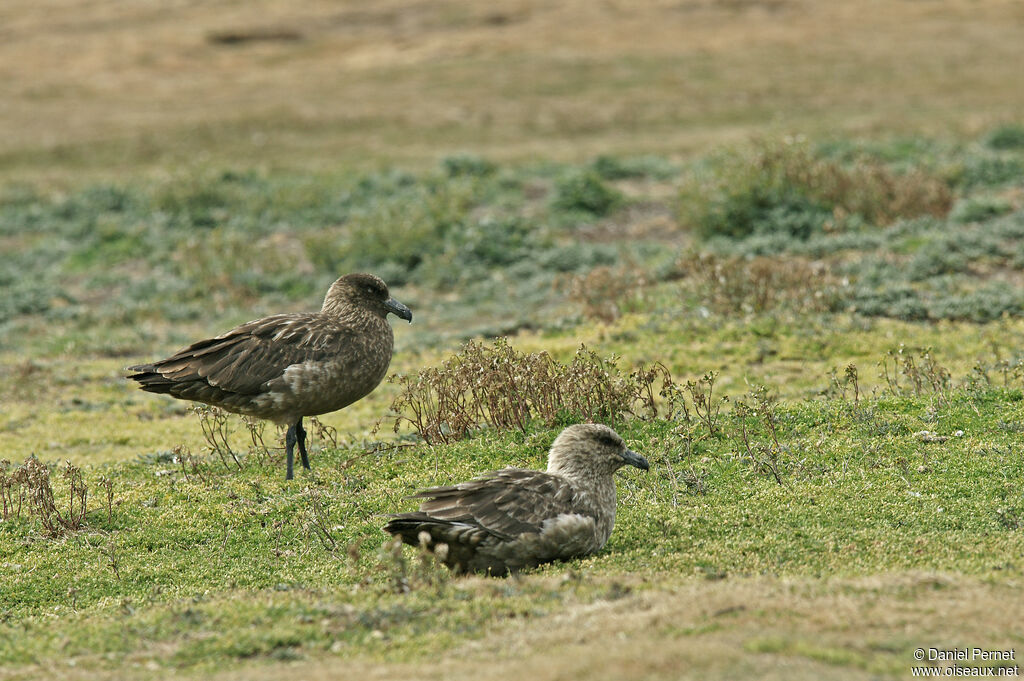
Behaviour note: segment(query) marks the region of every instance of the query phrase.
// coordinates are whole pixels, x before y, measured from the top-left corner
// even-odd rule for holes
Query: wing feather
[[[342,356],[355,341],[355,331],[317,315],[297,314],[281,314],[246,323],[220,336],[196,342],[165,359],[149,364],[128,368],[139,373],[132,377],[146,386],[147,380],[155,387],[201,382],[227,393],[250,395],[258,393],[268,382],[281,377],[289,366],[311,362],[320,362]]]
[[[575,491],[569,482],[564,479],[544,472],[509,468],[482,476],[473,480],[455,485],[431,488],[416,494],[414,498],[423,498],[419,513],[434,520],[476,526],[501,539],[510,540],[524,533],[538,533],[542,530],[544,521],[564,513],[575,512],[572,503]]]

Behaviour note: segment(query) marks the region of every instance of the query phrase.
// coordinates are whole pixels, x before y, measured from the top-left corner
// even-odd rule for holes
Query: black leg
[[[310,469],[310,465],[308,459],[306,447],[306,432],[302,424],[302,419],[301,416],[295,427],[296,431],[298,447],[303,467],[308,470]]]
[[[286,435],[286,480],[290,480],[293,479],[293,465],[294,455],[293,453],[296,440],[296,428],[294,424],[288,428]]]

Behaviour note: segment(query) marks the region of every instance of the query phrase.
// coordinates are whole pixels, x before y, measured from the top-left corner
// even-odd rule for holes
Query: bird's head
[[[648,461],[642,456],[629,449],[621,437],[612,429],[602,424],[578,424],[567,427],[556,439],[549,452],[547,472],[571,477],[592,477],[596,475],[611,475],[624,465],[631,465],[646,471],[650,468]]]
[[[385,319],[390,312],[411,323],[413,314],[410,309],[391,296],[384,281],[372,274],[356,273],[342,276],[334,282],[328,291],[323,304],[323,312],[341,314],[346,307],[355,307],[378,315]]]

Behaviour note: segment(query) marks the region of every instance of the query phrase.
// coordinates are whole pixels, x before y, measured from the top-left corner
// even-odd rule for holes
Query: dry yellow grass
[[[400,663],[376,659],[324,656],[286,665],[262,663],[215,676],[216,681],[357,678],[367,681],[417,680],[438,681],[529,679],[536,681],[593,680],[763,679],[794,680],[911,678],[915,648],[978,647],[991,650],[1015,648],[1024,634],[1019,615],[1023,603],[1019,584],[953,575],[918,573],[896,573],[852,579],[745,577],[711,581],[665,576],[671,584],[568,608],[550,616],[516,618],[496,626],[484,636],[419,663]],[[137,666],[110,674],[94,671],[83,673],[70,668],[53,669],[64,679],[145,678],[192,678],[192,674],[150,670]]]
[[[914,648],[976,646],[989,649],[1011,649],[1024,633],[1018,617],[1022,601],[1019,585],[990,583],[960,576],[900,573],[848,580],[782,579],[766,577],[681,582],[669,590],[642,591],[620,598],[577,607],[542,620],[518,619],[425,665],[341,663],[335,660],[316,662],[293,668],[293,677],[315,681],[345,675],[369,680],[412,679],[454,681],[464,679],[528,679],[547,681],[581,678],[607,681],[689,679],[866,679],[910,677]],[[250,669],[226,675],[221,679],[270,679],[281,670]]]
[[[1022,599],[1011,584],[994,585],[954,575],[892,574],[853,580],[745,578],[716,582],[686,581],[668,591],[645,592],[569,610],[542,622],[516,622],[428,667],[390,666],[365,678],[474,679],[532,678],[541,681],[576,678],[617,680],[664,679],[865,679],[910,676],[914,647],[978,646],[985,648],[1012,648],[1022,631],[1016,615]],[[305,679],[330,678],[324,665],[310,665]],[[264,677],[248,673],[246,678],[259,679]]]
[[[813,133],[970,132],[1024,110],[1024,42],[1019,39],[1024,6],[1012,0],[869,0],[825,2],[806,0],[514,1],[498,3],[346,0],[121,3],[110,0],[7,0],[0,9],[0,178],[99,176],[196,164],[253,164],[310,168],[428,162],[462,147],[509,160],[541,156],[574,159],[608,151],[685,153],[758,132],[798,130]],[[210,40],[217,33],[263,34],[276,32],[296,34],[300,40],[260,40],[228,45]]]

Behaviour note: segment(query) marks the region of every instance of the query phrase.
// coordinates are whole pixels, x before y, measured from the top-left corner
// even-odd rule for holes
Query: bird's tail
[[[412,546],[417,547],[425,544],[427,549],[432,549],[435,543],[444,542],[444,530],[448,523],[434,519],[421,511],[394,515],[384,527],[384,531],[396,537],[400,537],[403,542]]]
[[[143,390],[154,393],[171,394],[172,388],[176,385],[174,381],[164,376],[157,371],[155,366],[151,364],[128,366],[125,371],[136,372],[127,376],[127,378],[138,382]]]

